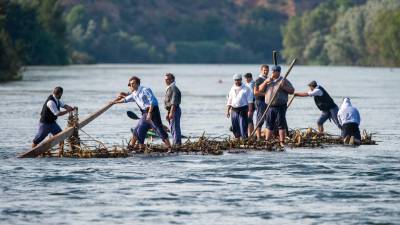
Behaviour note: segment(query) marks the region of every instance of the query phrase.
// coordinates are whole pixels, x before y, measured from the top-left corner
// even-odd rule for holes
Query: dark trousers
[[[342,125],[342,137],[345,138],[347,136],[354,136],[355,138],[356,139],[361,140],[360,130],[359,129],[359,125],[356,123],[347,123]]]
[[[161,119],[159,108],[158,106],[154,106],[153,109],[152,114],[151,121],[147,121],[146,118],[148,113],[147,110],[143,111],[142,112],[142,116],[137,125],[133,131],[133,135],[137,138],[140,144],[144,144],[147,132],[150,128],[153,128],[160,137],[163,140],[167,139],[168,135],[164,129],[163,130],[163,125]]]
[[[55,135],[61,132],[62,130],[59,125],[55,122],[51,123],[44,123],[40,122],[38,127],[38,131],[33,140],[34,145],[35,144],[38,144],[46,138],[50,133],[53,135]]]
[[[231,113],[232,130],[235,137],[236,138],[242,137],[243,138],[247,138],[248,136],[248,106],[245,106],[237,108],[232,108]]]
[[[170,121],[170,126],[171,134],[173,138],[173,143],[174,145],[178,145],[182,144],[181,139],[180,119],[181,117],[181,110],[179,106],[177,106],[175,112],[173,120]],[[168,112],[169,114],[169,111]]]
[[[255,107],[257,111],[256,112],[256,123],[259,124],[258,127],[254,127],[257,128],[262,128],[262,126],[265,122],[265,116],[264,118],[262,117],[265,112],[266,108],[267,108],[267,104],[263,101],[256,100],[255,103]]]

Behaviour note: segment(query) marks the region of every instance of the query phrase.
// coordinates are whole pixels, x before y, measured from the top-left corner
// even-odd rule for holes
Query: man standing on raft
[[[322,111],[322,113],[317,121],[318,131],[321,135],[324,131],[324,129],[323,125],[328,119],[332,120],[339,129],[341,129],[341,125],[339,123],[337,116],[339,108],[338,107],[325,89],[320,85],[318,85],[316,81],[313,81],[308,84],[310,91],[306,92],[298,92],[294,94],[294,96],[303,97],[309,97],[307,96],[314,97],[315,105],[316,103],[317,107]]]
[[[133,136],[131,140],[130,145],[134,147],[138,140],[140,149],[144,149],[144,142],[146,137],[147,131],[151,128],[153,128],[164,142],[168,149],[168,153],[172,151],[171,145],[166,132],[163,128],[163,126],[158,105],[158,102],[151,89],[140,85],[140,78],[134,76],[129,79],[128,87],[129,85],[130,92],[127,93],[121,92],[116,100],[112,103],[117,104],[131,102],[135,102],[141,111],[142,112],[142,116],[133,132]]]
[[[248,138],[248,118],[252,118],[253,106],[252,107],[253,100],[253,96],[250,89],[242,83],[242,75],[238,74],[233,75],[234,85],[232,86],[228,95],[226,114],[227,118],[231,117],[232,129],[234,135],[236,139],[244,138],[242,139]]]

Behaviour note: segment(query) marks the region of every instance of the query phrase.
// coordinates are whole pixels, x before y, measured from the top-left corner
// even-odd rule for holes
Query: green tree
[[[400,66],[400,9],[394,9],[387,11],[382,11],[376,15],[374,19],[375,25],[372,30],[368,33],[367,44],[367,50],[370,56],[371,64],[379,65],[392,66]]]

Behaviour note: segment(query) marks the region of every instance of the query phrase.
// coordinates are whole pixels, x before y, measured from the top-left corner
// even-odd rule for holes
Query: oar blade
[[[127,111],[127,116],[132,119],[135,120],[141,119],[135,114],[135,113],[131,111]]]

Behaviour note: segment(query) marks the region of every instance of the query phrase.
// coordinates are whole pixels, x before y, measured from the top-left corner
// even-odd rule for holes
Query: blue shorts
[[[339,108],[337,106],[327,111],[322,111],[322,113],[318,119],[317,122],[318,125],[321,126],[329,119],[333,121],[335,125],[341,129],[341,127],[338,120],[337,116]]]
[[[276,128],[281,129],[286,129],[286,107],[284,106],[273,106],[275,107],[270,107],[267,113],[266,117],[267,129],[271,130],[275,130]]]
[[[61,132],[62,130],[59,125],[55,122],[51,123],[44,123],[40,122],[38,127],[38,131],[33,141],[34,144],[38,144],[46,138],[50,133],[53,135],[55,135]]]

